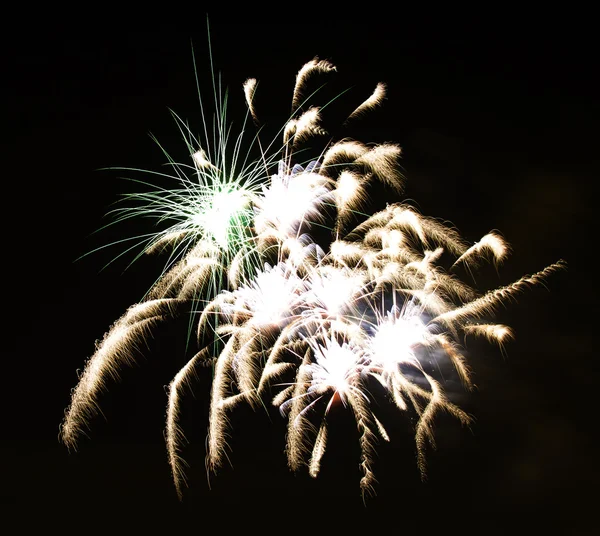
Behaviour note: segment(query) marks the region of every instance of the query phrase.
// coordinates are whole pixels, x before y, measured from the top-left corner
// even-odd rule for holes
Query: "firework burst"
[[[191,155],[189,166],[170,161],[177,187],[128,196],[132,204],[115,212],[117,221],[148,215],[165,224],[164,230],[139,240],[144,253],[167,252],[166,268],[148,293],[113,325],[86,364],[61,427],[61,440],[73,448],[98,408],[100,392],[124,365],[132,364],[136,348],[160,322],[167,322],[186,311],[198,350],[171,381],[168,392],[166,434],[168,454],[177,493],[181,496],[185,482],[181,455],[184,432],[180,427],[180,396],[185,385],[193,381],[196,366],[212,365],[207,463],[215,472],[226,458],[230,413],[240,403],[258,408],[269,401],[287,418],[287,459],[292,471],[305,467],[316,478],[327,446],[329,411],[352,411],[359,433],[362,493],[370,492],[375,484],[374,457],[377,441],[391,438],[376,413],[373,393],[384,393],[400,414],[409,410],[417,415],[415,430],[418,465],[424,475],[426,446],[434,443],[433,420],[438,411],[446,411],[465,424],[470,416],[449,400],[442,383],[426,365],[432,355],[451,364],[467,389],[472,385],[462,343],[465,335],[479,335],[500,346],[513,335],[509,327],[488,321],[497,306],[564,266],[561,261],[505,287],[482,293],[459,279],[455,272],[461,266],[470,272],[483,262],[502,263],[510,249],[498,233],[488,233],[476,244],[465,243],[456,230],[398,201],[371,215],[362,212],[369,199],[369,187],[377,181],[400,196],[404,180],[399,167],[400,147],[390,144],[369,145],[352,139],[331,140],[322,125],[321,110],[314,102],[311,83],[336,74],[333,64],[315,58],[299,70],[292,96],[292,115],[282,129],[281,146],[264,149],[257,135],[251,139],[260,156],[252,161],[240,151],[248,118],[259,121],[254,99],[258,83],[251,78],[243,86],[248,112],[241,135],[232,142],[226,116],[226,99],[217,98],[217,116],[211,136],[205,123],[203,141],[193,135],[184,122],[174,115]],[[347,121],[355,121],[383,102],[386,86],[380,83],[358,108],[348,110]],[[322,147],[317,158],[300,160],[304,146],[313,143]],[[383,389],[372,389],[373,381]]]

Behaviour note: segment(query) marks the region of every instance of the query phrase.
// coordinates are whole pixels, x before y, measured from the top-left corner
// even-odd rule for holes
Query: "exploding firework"
[[[166,268],[152,288],[113,325],[86,364],[61,427],[62,442],[74,448],[99,406],[101,391],[123,366],[133,363],[136,347],[159,325],[186,311],[190,316],[191,339],[198,351],[172,379],[168,392],[166,436],[168,454],[177,493],[181,496],[185,480],[181,455],[184,433],[180,426],[180,400],[183,387],[193,380],[196,366],[213,366],[206,465],[215,472],[226,458],[229,416],[237,404],[248,404],[257,409],[267,402],[278,408],[287,422],[286,454],[291,471],[306,466],[311,476],[318,476],[328,437],[328,414],[333,411],[352,411],[359,432],[361,491],[371,492],[375,483],[374,458],[377,441],[391,439],[377,411],[376,396],[386,396],[398,411],[417,415],[415,434],[418,466],[424,475],[426,446],[434,442],[433,421],[438,411],[448,412],[464,424],[471,418],[451,400],[429,363],[443,361],[453,367],[466,388],[472,387],[463,344],[466,336],[481,336],[500,346],[513,335],[509,327],[489,322],[496,307],[564,265],[561,261],[509,285],[482,293],[459,279],[460,270],[471,273],[480,262],[502,263],[510,251],[500,234],[492,232],[473,245],[465,242],[456,230],[399,201],[371,214],[364,213],[370,190],[377,182],[400,197],[405,179],[399,169],[400,147],[387,143],[371,145],[349,138],[332,139],[322,125],[322,107],[314,105],[313,81],[335,75],[336,68],[328,61],[313,59],[298,71],[292,97],[292,114],[281,131],[281,141],[264,148],[257,133],[252,142],[259,158],[252,160],[241,151],[244,129],[259,120],[255,105],[256,79],[247,80],[243,88],[248,111],[241,136],[231,141],[225,101],[217,100],[218,112],[211,136],[205,123],[203,141],[194,136],[184,122],[175,116],[192,156],[188,166],[171,162],[177,187],[132,195],[132,206],[117,210],[117,221],[147,215],[167,224],[163,230],[144,239],[143,252],[167,252]],[[354,121],[383,103],[386,87],[379,83],[363,103],[347,112],[347,121]],[[311,143],[321,148],[316,158],[303,159],[304,148]]]

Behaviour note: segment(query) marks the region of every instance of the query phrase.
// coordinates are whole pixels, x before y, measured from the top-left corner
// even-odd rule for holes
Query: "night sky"
[[[38,14],[14,34],[5,50],[9,96],[5,101],[4,218],[9,244],[4,246],[4,285],[9,294],[3,359],[16,367],[4,381],[11,395],[4,429],[2,507],[22,528],[92,527],[104,522],[117,533],[126,526],[145,528],[172,521],[176,530],[217,530],[225,534],[255,526],[267,534],[328,528],[422,532],[591,534],[598,476],[595,444],[598,364],[592,357],[596,297],[593,216],[598,168],[598,123],[597,45],[583,14],[572,18],[556,15],[517,22],[518,17],[461,19],[460,25],[430,24],[428,19],[408,16],[318,16],[297,6],[299,15],[235,16],[209,13],[214,66],[230,91],[230,118],[238,127],[245,110],[241,85],[249,76],[259,79],[259,112],[267,132],[276,132],[288,115],[297,70],[316,55],[339,67],[333,86],[350,102],[366,97],[379,81],[388,83],[388,99],[383,107],[357,124],[351,134],[360,140],[401,144],[406,184],[405,196],[424,214],[450,221],[471,243],[497,228],[514,250],[500,270],[484,269],[479,280],[482,290],[499,287],[564,258],[569,267],[500,309],[497,320],[513,327],[517,338],[506,346],[506,357],[490,345],[473,345],[469,358],[477,388],[472,394],[456,393],[462,407],[476,418],[470,429],[442,416],[437,423],[438,450],[429,452],[429,480],[420,482],[411,427],[400,412],[392,444],[382,444],[375,465],[377,495],[363,503],[360,493],[356,435],[352,418],[342,412],[332,416],[332,436],[319,479],[288,472],[284,455],[285,422],[276,411],[257,413],[242,408],[233,418],[231,465],[211,477],[209,490],[204,465],[210,371],[201,374],[185,409],[190,485],[181,504],[173,488],[163,438],[167,384],[185,361],[185,339],[177,328],[161,330],[135,369],[127,369],[102,400],[102,412],[75,454],[58,442],[58,429],[78,374],[106,330],[159,276],[160,259],[146,257],[130,265],[131,253],[100,269],[126,249],[120,244],[75,260],[90,251],[138,232],[151,232],[153,221],[141,220],[95,232],[111,220],[104,217],[121,194],[138,191],[135,184],[121,179],[127,173],[100,169],[119,166],[161,171],[165,159],[150,132],[178,162],[189,158],[169,108],[201,130],[191,46],[193,42],[202,93],[210,111],[211,89],[205,10],[108,17],[74,23],[57,12]]]

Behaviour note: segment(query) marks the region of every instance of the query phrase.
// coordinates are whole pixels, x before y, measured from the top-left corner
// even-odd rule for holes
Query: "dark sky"
[[[8,430],[2,448],[9,478],[3,480],[2,503],[18,522],[47,528],[103,522],[142,526],[172,520],[177,528],[230,532],[248,525],[268,532],[313,531],[323,517],[326,527],[384,530],[457,531],[491,534],[530,531],[561,534],[589,534],[596,459],[594,450],[597,362],[592,360],[592,316],[595,312],[593,203],[598,167],[599,88],[594,75],[597,45],[584,16],[535,18],[474,16],[457,24],[432,24],[421,16],[317,16],[298,7],[299,15],[211,15],[211,39],[214,64],[229,88],[233,121],[244,111],[241,83],[248,77],[258,78],[265,129],[279,127],[288,114],[295,73],[315,55],[338,65],[337,89],[353,88],[348,96],[367,94],[379,80],[389,84],[387,104],[355,129],[357,139],[401,144],[407,195],[424,214],[450,220],[471,242],[498,228],[514,249],[500,273],[486,272],[482,280],[491,287],[504,285],[560,259],[568,261],[569,269],[519,297],[498,315],[517,332],[504,357],[492,350],[471,357],[477,390],[462,401],[476,419],[470,430],[451,420],[439,419],[437,451],[431,451],[429,481],[419,482],[410,432],[400,413],[395,444],[382,446],[376,463],[377,495],[364,506],[359,494],[355,439],[350,418],[341,415],[319,480],[288,473],[283,452],[285,427],[278,417],[242,411],[234,420],[232,468],[212,477],[209,491],[203,468],[208,383],[201,377],[190,414],[190,490],[180,505],[171,484],[163,438],[166,386],[182,363],[181,340],[168,331],[140,367],[126,372],[102,402],[106,419],[98,418],[78,453],[69,453],[57,441],[58,427],[78,373],[109,326],[142,295],[158,274],[155,261],[142,260],[126,270],[131,254],[100,270],[124,248],[116,246],[76,261],[80,255],[132,232],[122,226],[91,234],[108,221],[103,216],[120,194],[136,190],[116,172],[98,169],[119,166],[159,170],[165,161],[150,132],[180,161],[187,157],[169,108],[199,127],[200,119],[190,42],[194,44],[201,89],[210,103],[210,69],[204,12],[157,13],[140,17],[115,15],[73,22],[65,13],[39,13],[9,37],[7,64],[5,203],[9,240],[4,264],[9,320],[5,358],[17,366],[9,417],[16,417],[16,433]],[[140,231],[152,222],[131,224]]]

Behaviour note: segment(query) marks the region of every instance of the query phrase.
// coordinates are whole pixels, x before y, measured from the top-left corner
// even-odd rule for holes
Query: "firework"
[[[241,135],[231,143],[224,102],[217,100],[218,111],[212,137],[205,122],[202,142],[175,116],[190,151],[190,165],[171,163],[178,187],[131,195],[132,205],[116,211],[117,221],[144,215],[166,223],[164,230],[143,239],[143,252],[167,252],[166,268],[150,291],[115,323],[86,364],[61,427],[62,442],[73,448],[98,408],[100,392],[124,365],[132,364],[135,347],[159,324],[189,310],[197,351],[170,383],[167,406],[166,440],[175,486],[180,497],[185,483],[181,454],[184,432],[180,427],[180,397],[182,388],[194,379],[195,367],[212,365],[207,463],[215,472],[226,458],[229,415],[238,404],[249,404],[257,410],[268,401],[287,419],[287,458],[291,471],[305,467],[316,478],[327,446],[329,412],[352,411],[359,433],[362,493],[370,492],[375,484],[374,457],[377,441],[391,439],[375,408],[374,393],[384,393],[400,414],[409,410],[418,416],[415,428],[418,466],[424,475],[426,446],[434,443],[433,418],[442,409],[466,424],[471,418],[451,401],[427,363],[433,360],[451,364],[467,389],[472,385],[462,343],[466,335],[479,335],[500,346],[513,336],[509,327],[488,321],[497,306],[564,265],[561,261],[505,287],[481,293],[455,275],[461,266],[471,272],[482,262],[502,263],[510,249],[498,232],[486,234],[477,244],[467,244],[456,230],[398,201],[373,214],[362,213],[369,200],[369,188],[377,181],[400,197],[405,179],[399,169],[400,147],[390,144],[369,145],[352,139],[331,140],[321,122],[322,107],[313,105],[312,82],[336,74],[333,64],[315,58],[298,71],[292,97],[292,115],[282,129],[282,144],[275,150],[273,141],[265,150],[257,135],[252,141],[260,156],[255,161],[242,156],[241,146],[248,119],[259,122],[254,97],[258,90],[256,80],[248,80],[242,89],[249,109]],[[380,82],[362,104],[347,113],[347,122],[356,120],[384,101],[386,86]],[[301,160],[304,148],[312,143],[321,147],[317,158]]]

